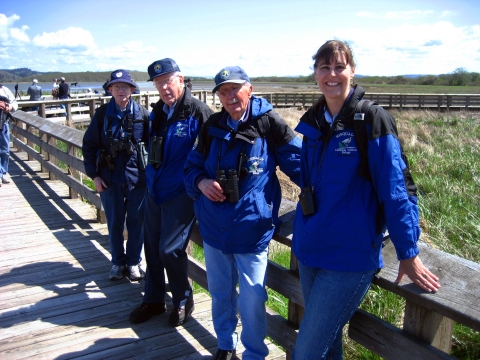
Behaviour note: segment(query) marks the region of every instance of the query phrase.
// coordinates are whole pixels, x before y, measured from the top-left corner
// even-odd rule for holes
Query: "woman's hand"
[[[94,183],[96,189],[99,193],[104,191],[107,187],[104,181],[103,180],[100,176],[98,176],[93,179]]]
[[[401,281],[404,275],[407,275],[416,285],[429,292],[437,292],[440,287],[439,278],[429,271],[423,264],[419,257],[416,256],[409,259],[401,260],[399,265],[399,269],[397,278],[394,282],[398,283]]]
[[[199,189],[209,200],[214,201],[223,202],[226,198],[226,197],[223,193],[222,189],[219,183],[212,179],[208,179],[206,178],[201,180],[198,184]]]

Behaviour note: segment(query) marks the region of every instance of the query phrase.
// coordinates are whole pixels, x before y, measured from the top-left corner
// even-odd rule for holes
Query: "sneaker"
[[[8,173],[4,173],[2,177],[2,182],[3,184],[7,184],[11,183],[11,178],[9,174]]]
[[[168,321],[171,326],[176,327],[186,322],[193,311],[194,309],[194,301],[192,300],[188,302],[185,305],[178,308],[174,308],[171,313]]]
[[[141,268],[139,264],[138,265],[128,266],[128,271],[129,275],[128,276],[131,281],[138,281],[145,278],[145,272]]]
[[[156,315],[163,314],[166,310],[165,303],[150,304],[146,303],[142,303],[139,307],[137,307],[134,311],[130,313],[129,319],[131,323],[135,324],[144,322]]]
[[[118,280],[123,278],[124,276],[125,266],[121,265],[122,266],[114,265],[113,265],[110,272],[109,279],[112,280]]]
[[[218,349],[215,355],[210,359],[215,360],[231,360],[236,359],[236,351],[235,349],[231,350],[224,350]]]

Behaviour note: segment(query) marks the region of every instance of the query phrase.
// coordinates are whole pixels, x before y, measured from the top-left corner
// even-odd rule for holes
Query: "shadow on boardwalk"
[[[196,295],[196,310],[193,317],[182,327],[172,328],[167,324],[168,313],[157,316],[145,323],[131,326],[127,316],[142,300],[143,283],[131,282],[126,278],[119,281],[108,281],[108,274],[110,267],[106,226],[95,222],[95,213],[89,204],[68,198],[68,189],[62,182],[47,180],[47,174],[39,173],[39,163],[27,161],[25,153],[11,153],[10,172],[13,182],[0,188],[0,196],[3,208],[0,223],[0,359],[30,358],[41,359],[68,359],[86,356],[90,359],[126,358],[187,359],[201,359],[207,357],[217,349],[210,312],[210,300],[206,294]],[[171,302],[167,299],[168,310],[172,308]]]

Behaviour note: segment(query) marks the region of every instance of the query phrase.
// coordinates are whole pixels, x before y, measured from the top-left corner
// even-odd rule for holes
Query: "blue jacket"
[[[206,104],[195,98],[191,94],[190,90],[186,88],[177,103],[172,117],[167,121],[167,116],[163,110],[164,102],[159,100],[154,107],[150,116],[150,138],[153,136],[162,136],[164,140],[163,143],[163,160],[162,165],[158,168],[150,164],[146,168],[148,191],[154,198],[157,205],[171,200],[186,191],[185,190],[183,168],[189,152],[192,148],[202,125],[213,112]]]
[[[112,98],[108,104],[104,105],[102,109],[98,108],[84,135],[82,149],[86,174],[93,179],[99,175],[108,187],[113,182],[121,183],[125,182],[128,186],[129,190],[145,186],[145,171],[139,169],[136,145],[140,142],[146,143],[148,139],[148,118],[143,118],[141,108],[136,102],[131,100],[127,108],[129,113],[133,113],[132,134],[130,140],[133,152],[129,155],[126,150],[119,151],[117,156],[112,159],[116,169],[110,170],[106,162],[101,159],[103,149],[103,154],[109,154],[109,141],[107,136],[109,125],[111,125],[112,134],[115,139],[120,139],[122,135],[125,134],[128,128],[128,121],[126,117],[123,119],[122,126],[119,127],[121,119],[116,108],[115,100]],[[98,114],[104,112],[106,117],[100,119]],[[148,111],[144,108],[144,113],[148,115]]]
[[[226,253],[249,253],[261,251],[266,248],[278,224],[278,211],[281,200],[281,188],[275,171],[277,164],[295,183],[299,183],[301,141],[280,117],[272,111],[272,107],[265,99],[252,97],[249,107],[249,115],[246,121],[239,124],[237,131],[233,131],[227,124],[228,113],[224,110],[211,116],[206,125],[202,127],[197,148],[190,152],[185,167],[185,183],[189,196],[194,199],[195,214],[199,222],[199,229],[203,239],[209,245]],[[197,184],[203,178],[215,179],[217,169],[224,170],[227,175],[229,169],[239,169],[239,156],[242,152],[246,155],[242,166],[244,174],[239,181],[239,200],[236,204],[227,200],[223,202],[212,202],[198,189]],[[260,137],[256,120],[267,113],[276,154],[272,154],[272,146],[268,147],[268,139]]]
[[[306,266],[337,271],[364,271],[378,269],[384,266],[381,253],[383,234],[387,226],[399,260],[410,258],[418,254],[417,241],[420,235],[417,200],[416,194],[408,189],[409,173],[405,163],[401,156],[401,148],[396,133],[395,119],[381,107],[375,106],[372,111],[372,126],[367,126],[368,138],[368,164],[372,181],[358,175],[360,156],[352,129],[336,126],[339,120],[352,120],[357,102],[364,96],[364,90],[358,85],[353,94],[345,103],[336,118],[331,131],[324,115],[324,105],[320,102],[308,110],[301,119],[295,130],[304,135],[302,150],[302,168],[301,187],[313,186],[316,211],[313,215],[304,216],[300,205],[297,206],[292,247],[295,254],[301,263]],[[384,208],[381,218],[383,233],[377,233],[375,226],[380,204]]]

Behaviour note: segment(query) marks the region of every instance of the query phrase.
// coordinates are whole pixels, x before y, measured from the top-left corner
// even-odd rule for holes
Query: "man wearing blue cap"
[[[300,161],[301,141],[267,101],[252,94],[253,88],[245,71],[237,66],[223,68],[215,77],[216,85],[213,90],[218,95],[223,107],[222,111],[211,116],[201,131],[197,147],[190,152],[185,165],[185,182],[187,191],[194,200],[195,212],[203,240],[209,291],[212,297],[212,315],[218,343],[218,349],[213,360],[233,360],[236,355],[237,335],[235,331],[237,324],[237,304],[239,308],[242,326],[241,340],[245,348],[242,359],[264,359],[269,353],[264,341],[266,334],[266,315],[265,304],[267,297],[265,286],[269,242],[279,225],[278,212],[281,200],[281,189],[276,173],[277,164],[297,185],[300,179]],[[237,303],[237,281],[240,289]]]
[[[112,72],[107,86],[112,94],[110,102],[99,107],[84,135],[82,148],[86,173],[94,182],[95,188],[100,194],[106,217],[109,234],[112,267],[109,276],[110,280],[120,280],[126,273],[132,281],[143,279],[145,274],[140,266],[143,241],[144,236],[143,232],[144,210],[146,187],[145,170],[146,160],[145,156],[146,152],[144,144],[148,142],[148,124],[149,114],[147,109],[132,100],[131,95],[136,87],[127,70],[120,69]],[[123,231],[125,222],[128,233],[128,238],[125,251]]]
[[[189,152],[194,145],[201,126],[213,112],[206,104],[193,97],[189,89],[184,86],[184,78],[176,62],[168,57],[154,62],[148,67],[149,81],[153,81],[159,92],[160,100],[154,105],[150,118],[149,164],[146,169],[148,193],[146,199],[145,232],[145,241],[144,245],[147,268],[145,291],[142,304],[130,314],[130,322],[140,323],[166,311],[165,304],[166,287],[164,273],[167,273],[169,286],[172,294],[173,309],[168,320],[171,326],[178,326],[187,321],[194,308],[192,289],[188,279],[188,261],[186,249],[195,220],[193,208],[193,200],[187,195],[183,179],[183,167]]]

